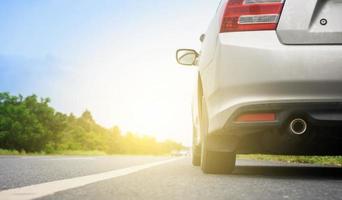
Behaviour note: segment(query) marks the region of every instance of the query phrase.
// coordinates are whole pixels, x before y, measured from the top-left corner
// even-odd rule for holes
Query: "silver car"
[[[230,173],[234,170],[237,153],[247,154],[254,153],[304,155],[342,155],[342,136],[341,132],[342,116],[342,0],[223,0],[220,4],[215,16],[205,34],[201,36],[202,48],[200,53],[190,49],[181,49],[177,51],[177,60],[180,64],[198,66],[198,76],[193,105],[193,165],[200,165],[204,173]]]

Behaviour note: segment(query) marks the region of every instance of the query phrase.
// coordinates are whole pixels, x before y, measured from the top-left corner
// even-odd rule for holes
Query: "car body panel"
[[[342,0],[286,0],[285,4],[278,26],[277,31],[280,41],[285,44],[342,44],[342,25],[341,21],[342,17]]]
[[[296,101],[304,102],[331,101],[333,102],[342,101],[342,64],[342,46],[314,46],[310,45],[296,46],[283,45],[278,39],[275,31],[256,31],[254,32],[244,32],[224,33],[219,35],[217,48],[214,60],[210,69],[200,67],[201,76],[205,82],[203,84],[207,105],[209,124],[209,132],[214,132],[223,127],[229,115],[238,107],[247,104],[271,102]]]

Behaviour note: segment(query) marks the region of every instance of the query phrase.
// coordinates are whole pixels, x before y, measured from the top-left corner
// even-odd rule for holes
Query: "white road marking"
[[[71,160],[94,160],[97,158],[93,157],[59,157],[43,156],[27,156],[23,157],[19,157],[22,159],[36,159],[50,161],[54,161]]]
[[[176,159],[171,159],[142,165],[121,169],[111,171],[97,174],[80,177],[73,178],[50,182],[18,188],[0,191],[0,200],[30,200],[43,197],[45,196],[54,194],[54,193],[76,188],[84,186],[90,184],[118,177],[127,175],[160,165],[176,161],[183,158],[174,158]]]
[[[77,160],[94,160],[97,158],[91,157],[87,157],[81,158],[83,157],[79,157],[71,158],[73,157],[67,158],[69,157],[65,157],[61,158],[47,158],[43,160],[50,161],[61,161],[74,160],[72,161]]]

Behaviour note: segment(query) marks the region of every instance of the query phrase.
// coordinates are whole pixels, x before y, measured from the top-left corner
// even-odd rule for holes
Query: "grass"
[[[148,154],[109,154],[105,152],[101,151],[94,150],[94,151],[73,150],[72,151],[68,150],[57,151],[46,153],[48,152],[43,152],[29,153],[24,151],[10,150],[0,149],[0,155],[6,155],[29,156],[169,156],[169,154],[163,154],[159,155],[159,154],[154,155]]]
[[[341,166],[342,168],[342,156],[286,156],[270,155],[266,155],[254,154],[252,155],[238,155],[239,160],[240,159],[265,160],[270,161],[278,161],[290,163],[316,164],[326,165]],[[43,152],[37,153],[27,153],[24,151],[8,150],[0,149],[0,155],[15,155],[26,156],[24,155],[35,156],[53,155],[64,156],[104,156],[109,154],[101,151],[61,151],[50,153]]]
[[[8,150],[0,149],[0,155],[22,155],[22,153],[15,150]]]
[[[342,166],[342,156],[288,156],[268,155],[262,155],[256,154],[258,155],[239,155],[238,158],[241,159],[263,160],[276,161],[278,161],[290,163],[294,163],[313,164],[329,165],[338,166]]]
[[[69,156],[101,156],[108,155],[107,153],[100,151],[59,151],[50,153],[42,152],[32,153],[28,153],[24,151],[10,150],[0,149],[0,155],[18,155],[23,156],[27,155],[32,156],[39,156],[50,155]]]

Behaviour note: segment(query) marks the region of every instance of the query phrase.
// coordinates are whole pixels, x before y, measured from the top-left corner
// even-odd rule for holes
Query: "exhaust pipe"
[[[290,130],[292,134],[298,135],[302,135],[306,132],[308,127],[307,122],[303,119],[299,118],[295,118],[297,119],[292,120],[290,124]]]

